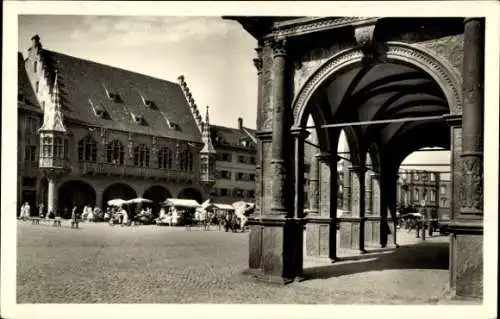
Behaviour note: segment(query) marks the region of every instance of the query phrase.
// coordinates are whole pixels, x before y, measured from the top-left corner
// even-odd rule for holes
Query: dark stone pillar
[[[255,190],[255,211],[249,218],[249,222],[248,224],[250,229],[249,238],[249,272],[258,274],[260,266],[262,253],[262,226],[258,224],[254,224],[254,219],[262,214],[262,206],[261,204],[262,200],[263,188],[261,175],[262,173],[263,158],[262,153],[263,137],[261,134],[257,134],[258,141],[257,142],[256,159],[257,163],[256,167]],[[263,103],[262,90],[263,83],[262,78],[263,61],[262,60],[262,48],[256,48],[257,54],[257,58],[253,59],[254,64],[257,70],[258,79],[257,120],[256,127],[260,128],[262,124]]]
[[[272,199],[271,214],[282,215],[287,215],[287,209],[285,200],[286,194],[287,170],[289,161],[287,161],[286,148],[288,128],[287,117],[288,108],[287,101],[287,90],[286,86],[287,82],[286,63],[286,44],[285,40],[272,42],[273,52],[273,64],[272,68],[273,78],[273,99],[272,138],[272,165],[273,169],[272,192]]]
[[[350,232],[352,247],[350,248],[357,249],[364,254],[365,250],[365,176],[366,168],[362,166],[355,166],[350,168],[351,182],[351,222],[350,220],[351,226]]]
[[[461,167],[461,179],[459,183],[459,192],[454,194],[454,199],[459,202],[460,209],[450,224],[453,239],[452,250],[453,259],[450,267],[454,267],[452,283],[457,297],[482,298],[483,294],[483,206],[483,138],[484,116],[483,90],[484,78],[484,18],[466,18],[464,24],[463,85],[462,89],[464,101],[462,115],[462,153],[460,157]]]
[[[267,282],[288,283],[301,276],[302,262],[298,255],[302,253],[302,241],[303,227],[299,220],[293,218],[293,201],[290,197],[293,186],[290,167],[291,152],[288,140],[290,131],[288,113],[290,112],[289,97],[290,92],[287,87],[289,83],[288,74],[286,67],[286,40],[277,40],[270,43],[272,47],[273,57],[271,69],[272,75],[273,112],[272,117],[271,171],[272,178],[271,185],[271,198],[270,209],[266,208],[258,222],[262,227],[262,251],[259,272],[256,277]]]

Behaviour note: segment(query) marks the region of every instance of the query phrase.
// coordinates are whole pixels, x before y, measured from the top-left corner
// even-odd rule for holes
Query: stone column
[[[273,110],[272,127],[273,131],[272,136],[272,164],[273,170],[271,214],[276,215],[287,215],[287,209],[285,200],[286,194],[287,168],[288,162],[286,159],[285,149],[287,140],[287,119],[286,115],[287,109],[287,94],[286,85],[287,81],[286,74],[286,44],[285,40],[280,40],[272,43],[273,49]]]
[[[47,212],[51,212],[56,213],[57,206],[57,202],[55,190],[56,182],[56,177],[51,175],[47,175],[48,183],[48,189],[47,208]]]
[[[304,139],[308,136],[309,132],[307,130],[300,128],[294,128],[291,133],[294,138],[294,193],[294,218],[298,219],[304,217]]]
[[[365,188],[366,189],[365,194],[365,211],[366,215],[372,215],[372,187],[373,173],[368,171],[365,175],[365,179],[366,183]]]
[[[350,164],[346,161],[344,161],[344,166],[343,171],[344,169],[343,180],[343,203],[342,208],[343,206],[344,215],[350,215],[351,209],[351,178],[349,168]]]
[[[318,214],[319,212],[319,167],[318,159],[316,155],[314,155],[311,160],[309,175],[309,214]]]
[[[450,225],[450,229],[453,234],[453,261],[450,266],[454,268],[452,282],[456,295],[462,297],[472,297],[481,298],[483,294],[483,163],[483,138],[484,116],[483,90],[484,80],[484,18],[466,18],[464,22],[464,49],[462,69],[463,79],[462,90],[463,96],[462,125],[462,153],[460,157],[461,169],[460,191],[454,195],[454,199],[458,200],[460,208]]]
[[[297,257],[302,253],[303,242],[302,237],[303,231],[302,224],[293,218],[293,200],[288,200],[292,186],[289,168],[292,148],[288,144],[290,130],[288,114],[290,110],[289,97],[290,92],[287,87],[289,83],[288,73],[286,69],[286,40],[276,40],[270,43],[273,50],[272,75],[273,112],[272,117],[271,169],[271,204],[270,210],[265,212],[258,223],[263,226],[262,233],[262,250],[259,271],[257,278],[266,282],[285,283],[300,279],[302,272],[302,259]]]
[[[258,82],[258,90],[257,107],[258,113],[256,127],[260,128],[262,124],[261,121],[262,114],[261,110],[262,106],[262,84],[263,86],[262,75],[263,62],[262,59],[262,48],[256,48],[257,58],[253,59],[253,63],[257,70]],[[257,160],[256,171],[256,175],[255,182],[256,186],[255,193],[255,206],[256,204],[255,212],[261,215],[261,196],[262,192],[261,177],[260,178],[261,172],[262,158],[261,160],[262,152],[262,143],[259,138],[257,143],[256,162]]]
[[[351,212],[353,217],[357,217],[358,221],[358,227],[352,227],[353,236],[358,236],[358,240],[357,245],[358,250],[363,253],[365,252],[365,208],[365,178],[366,168],[362,166],[355,166],[351,168],[351,189],[352,193],[351,198],[352,207]]]

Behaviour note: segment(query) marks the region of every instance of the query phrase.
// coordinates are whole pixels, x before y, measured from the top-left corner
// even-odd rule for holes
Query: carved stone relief
[[[463,53],[464,40],[463,35],[454,35],[420,42],[417,44],[431,51],[439,57],[448,61],[454,68],[457,73],[461,75],[461,68]]]
[[[472,212],[476,213],[478,212],[482,212],[483,204],[483,162],[481,158],[472,154],[471,156],[466,156],[461,158],[462,181],[460,184],[461,189],[459,193],[459,198],[461,209],[461,213],[466,214]]]
[[[355,43],[333,43],[329,46],[325,47],[317,47],[312,49],[303,55],[297,58],[295,65],[294,73],[293,88],[293,96],[297,95],[300,89],[311,75],[323,65],[326,61],[337,53],[348,48],[352,47]]]

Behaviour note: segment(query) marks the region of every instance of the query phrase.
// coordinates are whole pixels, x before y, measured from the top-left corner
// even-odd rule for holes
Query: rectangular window
[[[238,162],[241,163],[246,163],[246,159],[245,156],[238,156]]]
[[[27,145],[25,149],[25,161],[32,162],[36,162],[36,145]]]
[[[441,195],[445,195],[446,193],[446,187],[445,186],[441,186],[440,189],[440,193]]]
[[[249,180],[251,181],[255,181],[255,174],[249,174]]]
[[[220,196],[228,196],[228,189],[224,188],[221,188],[220,191]]]
[[[246,174],[239,172],[237,175],[237,180],[240,181],[244,180],[244,175]]]
[[[232,158],[231,160],[231,154],[227,153],[222,153],[221,156],[221,160],[227,162],[231,162]]]
[[[24,177],[23,176],[22,183],[24,187],[36,187],[36,178]]]
[[[248,192],[248,197],[250,198],[254,198],[255,196],[255,191],[251,190],[249,191]]]
[[[250,164],[256,164],[256,158],[253,156],[251,156],[250,159]]]

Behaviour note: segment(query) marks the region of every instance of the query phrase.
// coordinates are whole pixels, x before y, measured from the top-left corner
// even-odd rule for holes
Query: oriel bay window
[[[158,155],[158,168],[165,169],[172,169],[173,157],[173,153],[169,148],[165,147],[164,147],[159,150]]]
[[[53,140],[51,136],[44,136],[42,140],[42,157],[51,157],[53,153]]]
[[[150,156],[149,152],[149,148],[144,144],[139,144],[141,145],[136,146],[134,150],[134,165],[137,167],[149,167]]]
[[[78,157],[80,162],[90,162],[94,163],[97,162],[97,144],[95,140],[90,136],[87,136],[79,140],[78,145]]]
[[[124,149],[123,145],[120,141],[116,140],[114,140],[107,144],[107,155],[106,159],[108,163],[116,165],[123,165],[124,163]]]

